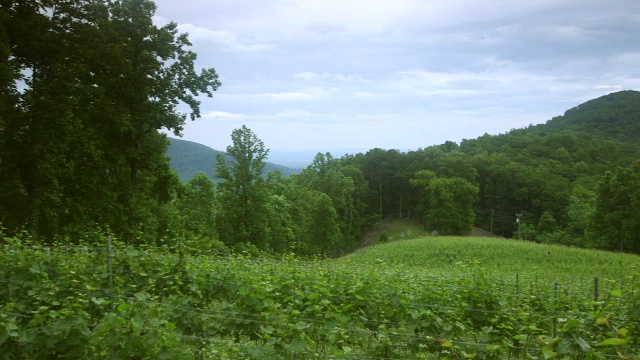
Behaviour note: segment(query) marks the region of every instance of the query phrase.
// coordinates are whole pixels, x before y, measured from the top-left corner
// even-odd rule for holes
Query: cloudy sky
[[[404,151],[488,134],[497,134],[545,121],[587,100],[620,90],[640,90],[640,0],[546,0],[524,1],[502,0],[190,0],[157,0],[156,23],[177,22],[181,31],[189,33],[200,67],[215,67],[224,85],[210,98],[202,98],[202,118],[186,125],[183,138],[223,150],[230,144],[230,132],[245,124],[271,149],[312,149],[316,150],[390,148]]]

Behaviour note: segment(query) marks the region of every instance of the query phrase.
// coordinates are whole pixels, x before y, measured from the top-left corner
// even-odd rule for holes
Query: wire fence
[[[128,291],[120,289],[116,293],[111,290],[89,289],[82,283],[75,287],[57,286],[57,291],[66,291],[90,298],[98,296],[118,301],[139,301],[145,304],[169,309],[204,318],[253,323],[259,325],[268,320],[271,325],[284,327],[291,326],[290,319],[284,321],[264,313],[248,313],[230,310],[193,307],[163,301],[141,300],[136,296],[141,289]],[[604,294],[609,300],[629,303],[635,305],[639,303],[638,299],[610,298],[612,288],[603,288],[596,277],[587,296],[582,292],[584,284],[578,286],[529,282],[518,274],[514,274],[512,281],[500,279],[495,284],[503,290],[503,294],[508,292],[525,303],[541,291],[551,295],[551,299],[556,302],[560,296],[568,296],[582,299],[589,298],[596,312]],[[114,268],[112,261],[120,255],[124,258],[130,250],[120,250],[109,245],[105,248],[96,246],[66,246],[58,247],[50,246],[30,245],[29,248],[40,252],[39,256],[49,257],[62,254],[68,257],[68,261],[73,261],[72,254],[83,254],[103,259],[103,263],[96,264],[97,268],[106,265],[111,283],[113,278],[136,275],[134,271],[121,268]],[[385,336],[392,339],[401,339],[434,344],[442,341],[436,337],[426,337],[422,335],[400,334],[395,331],[384,331],[385,327],[400,327],[404,324],[381,320],[369,319],[367,323],[372,326],[383,330],[372,330],[332,321],[297,316],[295,320],[304,322],[317,327],[329,327],[338,328],[342,331],[369,336]],[[296,272],[304,271],[329,277],[346,274],[354,278],[354,291],[366,278],[367,272],[347,271],[343,268],[338,269],[332,264],[322,264],[317,261],[297,261]],[[191,266],[196,267],[200,264],[209,263],[209,259],[196,257],[184,256],[181,249],[162,247],[143,246],[136,249],[141,252],[162,253],[164,259],[168,259],[185,268]],[[495,315],[518,316],[522,313],[517,310],[507,311],[473,307],[461,308],[457,306],[417,302],[405,302],[405,306],[409,307],[441,311],[461,311]],[[258,344],[248,344],[219,339],[214,336],[201,336],[182,334],[182,338],[212,343],[218,343],[245,349],[259,347],[266,351],[272,348]],[[281,271],[282,262],[276,259],[242,259],[246,268],[258,267],[259,271],[265,273]],[[46,290],[50,290],[52,286],[34,282],[3,278],[0,282],[8,287],[12,286]],[[314,354],[313,358],[396,359],[392,357],[355,356]],[[554,338],[555,332],[556,320],[568,312],[554,303],[547,315],[554,324]],[[334,299],[337,304],[362,301],[355,293],[335,295]],[[496,344],[455,340],[449,340],[453,345],[485,348]],[[429,281],[435,284],[444,283],[452,284],[451,279],[433,278],[415,275],[414,279],[421,282]],[[236,281],[213,281],[200,286],[228,286],[232,288],[240,284]],[[305,286],[299,286],[294,282],[291,290],[293,296],[304,296]],[[35,315],[5,311],[0,306],[0,313],[23,318],[31,318]],[[500,344],[512,350],[527,351],[541,351],[524,346]],[[231,257],[217,260],[228,264],[238,259]],[[640,352],[640,347],[629,345],[628,350],[636,353]],[[185,282],[192,281],[189,277],[179,275],[175,277]],[[615,358],[620,356],[609,354],[599,354],[605,358]],[[411,274],[403,274],[402,280],[412,279]],[[14,246],[5,246],[4,251],[11,251]],[[627,358],[640,358],[640,355],[627,355]],[[56,279],[51,279],[56,284]]]
[[[498,279],[490,278],[491,282],[504,293],[511,293],[515,298],[520,297],[524,299],[528,296],[544,293],[554,293],[556,298],[561,297],[570,297],[578,299],[591,299],[595,302],[602,298],[602,293],[607,294],[614,288],[621,290],[625,289],[625,279],[614,280],[608,279],[613,285],[603,288],[598,277],[594,278],[591,282],[587,282],[582,279],[577,283],[568,284],[555,281],[540,281],[535,275],[523,276],[519,274],[514,274],[510,281],[502,276]],[[103,246],[53,246],[29,245],[28,248],[43,251],[47,256],[51,256],[51,252],[62,252],[68,256],[75,254],[92,254],[97,258],[106,258],[107,270],[111,277],[121,275],[132,275],[133,271],[120,268],[115,270],[110,263],[112,259],[117,258],[119,251],[123,254],[128,253],[130,249],[117,250],[113,247],[110,251]],[[308,273],[317,274],[326,273],[326,276],[352,276],[356,285],[360,279],[366,278],[369,271],[358,269],[347,270],[343,267],[338,269],[335,263],[322,264],[318,261],[296,261],[296,271],[304,270]],[[406,271],[393,270],[399,277],[405,280],[415,280],[416,286],[421,286],[425,283],[435,284],[454,283],[465,280],[469,275],[459,275],[451,274],[447,279],[439,276],[430,277],[423,274],[414,275]],[[246,268],[259,268],[262,273],[272,272],[277,273],[281,272],[282,260],[273,258],[241,258]],[[175,262],[187,266],[185,260],[180,258],[179,249],[172,248],[173,253],[168,251],[171,247],[143,246],[134,249],[149,253],[149,256],[155,255],[153,252],[167,256],[173,256]],[[198,262],[207,264],[211,262],[211,257],[189,257],[189,264],[198,266]],[[229,263],[238,259],[232,255],[217,257],[218,261]],[[430,304],[407,303],[411,305],[436,308],[447,308],[449,307]],[[626,302],[636,304],[640,303],[639,299],[616,298],[616,301]],[[495,312],[487,309],[466,309],[470,311]],[[230,285],[222,281],[216,280],[216,285]],[[186,277],[179,277],[185,281],[191,281]],[[355,295],[350,297],[355,300]],[[379,270],[375,267],[373,271]]]

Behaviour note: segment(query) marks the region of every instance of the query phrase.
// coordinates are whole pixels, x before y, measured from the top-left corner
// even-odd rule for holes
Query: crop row
[[[51,252],[13,242],[1,250],[0,289],[0,353],[7,359],[48,358],[232,358],[236,359],[309,358],[465,358],[492,359],[536,357],[545,358],[584,358],[639,357],[637,341],[640,330],[640,290],[630,277],[623,290],[607,282],[601,299],[595,303],[588,295],[567,294],[543,284],[521,284],[518,292],[510,285],[493,279],[480,269],[469,266],[452,270],[450,277],[433,277],[428,274],[385,265],[356,267],[333,261],[305,261],[292,257],[277,260],[251,259],[242,257],[214,258],[184,254],[178,249],[138,249],[117,245],[110,255],[111,268],[104,251]]]

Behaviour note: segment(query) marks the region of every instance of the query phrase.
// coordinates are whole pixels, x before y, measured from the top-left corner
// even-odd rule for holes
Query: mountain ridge
[[[587,132],[592,136],[611,139],[634,144],[640,139],[640,91],[625,90],[624,91],[614,92],[585,102],[565,111],[563,115],[554,117],[545,123],[532,126],[539,131],[568,131]]]
[[[217,162],[217,155],[220,154],[226,157],[226,152],[213,149],[205,145],[191,141],[173,138],[166,136],[169,143],[167,150],[167,154],[171,167],[178,175],[181,181],[187,182],[202,172],[214,181],[218,180],[215,176],[215,169]],[[285,177],[300,171],[283,165],[267,162],[264,170],[265,174],[275,171],[280,171]]]
[[[618,150],[630,157],[640,153],[640,91],[624,90],[589,100],[565,111],[563,115],[556,116],[544,123],[516,129],[503,134],[493,135],[486,134],[472,139],[463,139],[460,145],[485,147],[489,152],[502,151],[496,145],[522,146],[529,147],[530,143],[514,145],[510,136],[525,136],[532,135],[543,137],[553,134],[560,147],[570,145],[576,135],[599,141],[615,141],[624,145]],[[215,179],[216,154],[226,154],[202,144],[186,140],[167,137],[170,143],[167,152],[172,167],[184,182],[188,181],[202,171],[210,178]],[[303,151],[286,161],[286,150],[275,149],[276,158],[288,163],[285,165],[269,162],[265,168],[265,173],[279,170],[285,176],[297,173],[312,161],[311,152],[317,153],[322,151]],[[330,151],[334,157],[339,157],[347,152],[334,153]],[[487,135],[494,140],[487,142]],[[568,140],[565,145],[562,140]]]

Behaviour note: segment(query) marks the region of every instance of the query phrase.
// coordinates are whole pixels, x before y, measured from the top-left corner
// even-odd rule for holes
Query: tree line
[[[160,27],[153,24],[154,2],[146,0],[117,0],[102,2],[87,0],[0,0],[0,224],[8,235],[23,232],[42,241],[91,241],[105,231],[131,243],[192,242],[195,247],[220,251],[236,250],[336,255],[355,249],[363,232],[393,217],[416,219],[430,232],[441,234],[467,234],[476,226],[502,237],[640,253],[640,163],[640,95],[634,91],[620,92],[587,102],[544,124],[455,143],[451,142],[407,152],[378,149],[334,159],[330,153],[319,153],[301,174],[285,177],[278,173],[263,174],[268,152],[261,140],[246,126],[233,130],[226,157],[220,156],[215,171],[220,184],[201,174],[184,185],[170,167],[166,154],[168,140],[159,130],[166,129],[179,136],[186,121],[200,116],[198,95],[210,95],[221,85],[214,69],[197,70],[187,35],[178,33],[175,22]]]
[[[592,137],[570,130],[546,132],[532,127],[494,136],[487,135],[457,144],[450,142],[404,153],[397,150],[372,149],[367,152],[335,158],[329,153],[318,153],[311,164],[300,173],[284,178],[276,172],[265,178],[262,174],[268,151],[252,131],[245,126],[232,133],[233,145],[227,148],[228,160],[219,155],[216,177],[222,180],[217,189],[211,180],[203,175],[194,179],[185,186],[191,193],[206,183],[206,192],[194,197],[198,199],[210,198],[207,213],[216,213],[209,228],[217,232],[211,236],[231,246],[243,244],[270,251],[336,255],[355,248],[364,230],[379,227],[387,218],[410,218],[420,222],[426,231],[448,235],[470,234],[475,225],[499,236],[539,242],[640,253],[640,162],[626,143],[613,141],[610,136]],[[601,154],[602,148],[607,148],[608,154]],[[566,120],[558,118],[549,123]]]

